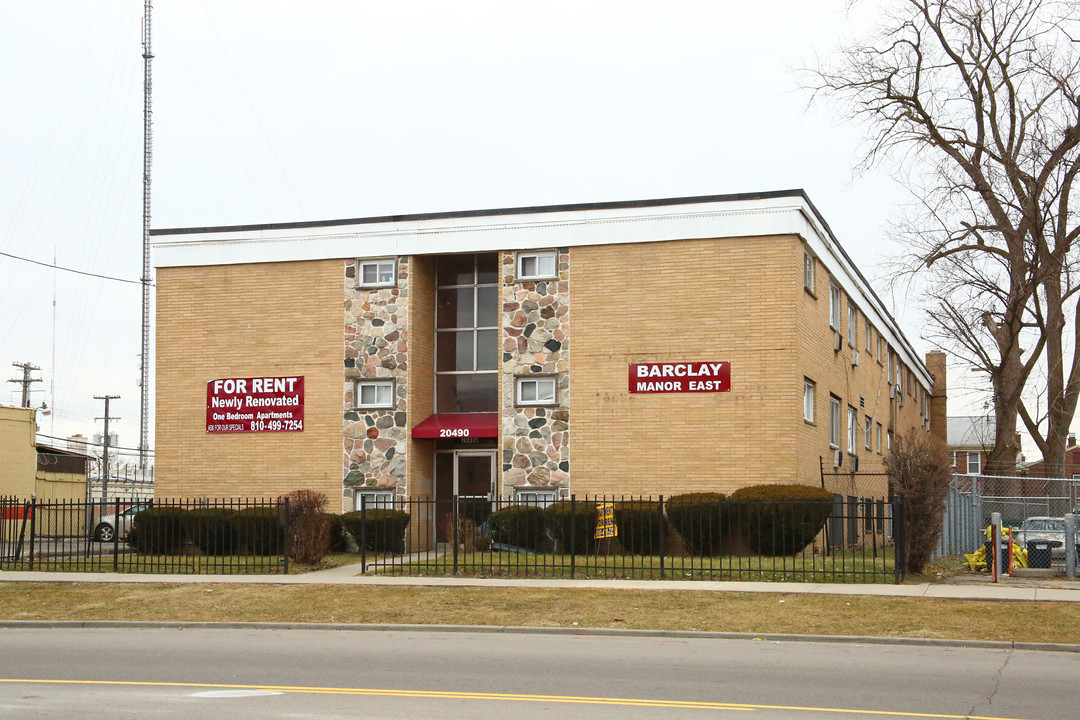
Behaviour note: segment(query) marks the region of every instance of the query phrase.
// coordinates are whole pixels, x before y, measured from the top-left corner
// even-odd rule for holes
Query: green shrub
[[[832,508],[832,493],[824,489],[807,485],[766,484],[741,488],[729,497],[729,517],[752,551],[759,554],[773,556],[798,554],[814,539],[823,528]]]
[[[131,529],[127,535],[126,542],[140,553],[149,554],[172,554],[178,551],[185,538],[183,524],[184,509],[178,507],[158,506],[141,511],[134,516]]]
[[[188,539],[192,542],[204,553],[210,555],[226,555],[235,552],[237,545],[236,531],[230,521],[236,510],[224,508],[199,508],[188,511],[181,516],[183,529]]]
[[[329,525],[329,537],[330,539],[329,552],[334,553],[343,553],[348,551],[348,545],[345,534],[341,515],[333,513],[325,513],[324,515]]]
[[[575,553],[584,554],[591,552],[595,544],[595,534],[598,512],[596,503],[587,501],[559,501],[548,506],[544,511],[545,527],[558,544],[557,550],[561,553],[570,553],[572,533]]]
[[[663,535],[667,526],[666,518],[660,513],[659,502],[648,500],[616,502],[614,508],[614,517],[618,530],[618,537],[626,551],[634,554],[647,555],[658,554],[661,548]]]
[[[411,520],[411,516],[406,512],[397,510],[377,508],[346,513],[341,516],[343,526],[352,536],[358,544],[362,543],[367,549],[378,552],[404,553],[404,533]]]
[[[541,548],[546,537],[545,533],[544,512],[542,508],[526,505],[510,505],[494,511],[488,518],[491,540],[495,543],[501,543],[536,551]]]
[[[281,555],[284,547],[284,532],[277,511],[271,507],[254,507],[238,511],[232,516],[231,521],[236,534],[238,546],[255,555]]]
[[[688,552],[693,555],[708,556],[720,555],[721,536],[726,529],[725,495],[714,492],[702,492],[676,495],[669,498],[665,504],[668,520],[681,536]]]

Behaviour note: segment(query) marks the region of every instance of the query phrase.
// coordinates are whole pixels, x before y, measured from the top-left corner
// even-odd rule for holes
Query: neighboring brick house
[[[932,375],[802,190],[770,193],[229,227],[154,230],[157,298],[156,488],[159,496],[273,495],[306,486],[342,496],[342,509],[352,510],[359,497],[474,495],[547,501],[573,494],[723,491],[761,482],[821,483],[821,471],[880,470],[893,434],[915,428],[944,434],[944,376],[934,396]],[[274,413],[242,405],[250,382],[258,381],[257,402],[279,403]],[[934,366],[944,373],[944,355],[936,353]]]
[[[947,419],[947,445],[952,454],[954,473],[975,475],[982,474],[986,469],[990,452],[994,446],[996,434],[996,424],[993,417],[981,416],[954,416]],[[1015,436],[1015,443],[1018,450],[1016,462],[1018,468],[1026,466],[1021,449],[1021,436],[1018,432]]]
[[[1066,478],[1075,479],[1080,478],[1080,446],[1077,445],[1077,439],[1075,434],[1069,433],[1067,440],[1067,444],[1065,453],[1064,476]],[[1048,477],[1045,467],[1045,461],[1041,459],[1028,465],[1027,475],[1037,478],[1044,477]]]

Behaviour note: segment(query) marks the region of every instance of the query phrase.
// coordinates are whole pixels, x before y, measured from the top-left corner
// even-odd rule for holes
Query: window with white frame
[[[841,327],[841,298],[840,289],[834,282],[830,280],[830,326],[835,330],[839,331]]]
[[[857,411],[853,406],[848,406],[848,452],[855,455],[857,448],[857,428],[858,424],[857,417]]]
[[[517,271],[518,279],[544,279],[557,277],[557,252],[551,249],[550,251],[528,252],[520,252],[517,257]]]
[[[871,416],[865,416],[864,421],[864,446],[868,451],[872,449],[871,441],[872,431],[872,426],[873,422]]]
[[[359,408],[394,408],[394,382],[391,378],[383,380],[357,380],[355,384],[354,398],[355,406]]]
[[[865,349],[868,355],[868,359],[872,349],[872,326],[869,318],[864,318]]]
[[[967,474],[981,474],[981,453],[977,452],[967,452]]]
[[[362,287],[386,287],[396,285],[396,262],[392,259],[379,259],[377,260],[362,260],[358,263],[357,286]]]
[[[393,509],[394,505],[394,490],[357,490],[355,494],[355,509],[358,511],[362,510],[385,509]]]
[[[815,418],[814,410],[815,390],[815,382],[804,378],[804,420],[813,423]]]
[[[556,394],[556,377],[541,377],[528,376],[516,378],[517,392],[517,405],[557,405]]]
[[[812,255],[808,252],[804,252],[804,283],[805,289],[812,293],[815,291],[815,261]]]
[[[840,427],[841,419],[840,400],[835,396],[830,395],[830,446],[834,448],[839,448],[841,428]]]
[[[556,501],[556,490],[552,489],[515,489],[515,501],[517,504],[526,505],[533,507],[545,508],[552,504]]]
[[[848,345],[853,348],[857,347],[857,308],[849,303],[848,312]]]

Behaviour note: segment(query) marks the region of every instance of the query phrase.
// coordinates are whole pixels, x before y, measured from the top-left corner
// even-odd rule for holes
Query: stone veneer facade
[[[345,262],[344,349],[343,483],[345,490],[360,488],[406,490],[407,407],[408,387],[408,320],[409,258],[397,258],[396,285],[392,287],[357,288],[358,261],[350,260]],[[395,380],[393,409],[357,409],[355,396],[355,381],[369,378]]]
[[[558,250],[558,278],[546,281],[521,281],[516,278],[516,256],[514,252],[503,252],[500,257],[502,272],[502,355],[500,382],[501,455],[502,487],[506,493],[513,488],[568,488],[570,475],[570,444],[569,421],[570,411],[569,378],[570,364],[569,249]],[[522,375],[556,376],[556,405],[548,407],[521,407],[516,404],[515,378]]]

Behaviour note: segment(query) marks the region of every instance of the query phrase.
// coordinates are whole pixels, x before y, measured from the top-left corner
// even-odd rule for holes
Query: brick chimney
[[[930,401],[930,434],[939,439],[943,444],[947,444],[947,380],[946,375],[947,355],[942,351],[933,351],[926,354],[926,366],[933,378]]]
[[[1067,449],[1070,449],[1076,446],[1076,437],[1075,433],[1069,433],[1067,439]]]

